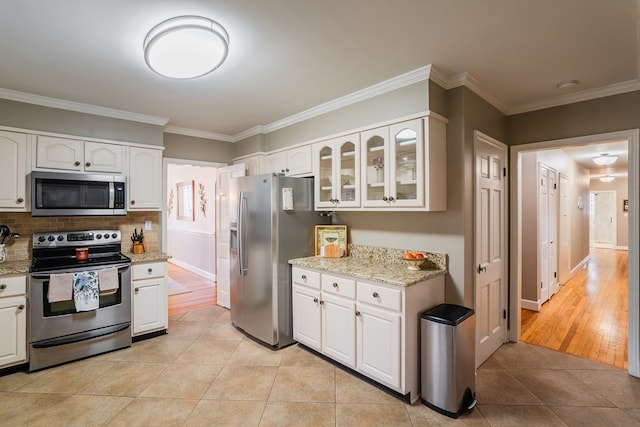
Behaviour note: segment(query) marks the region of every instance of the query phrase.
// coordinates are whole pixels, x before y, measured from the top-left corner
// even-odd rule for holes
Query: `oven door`
[[[30,307],[29,314],[29,342],[33,344],[43,340],[49,340],[53,338],[60,338],[116,325],[131,324],[131,280],[130,263],[107,266],[103,268],[118,268],[119,287],[116,293],[108,295],[101,295],[99,299],[99,308],[91,311],[77,312],[73,301],[68,301],[49,303],[48,298],[48,293],[50,274],[43,272],[31,272],[29,280],[29,291],[28,295]],[[86,268],[72,268],[54,272],[58,273],[70,273],[86,271]],[[91,271],[99,271],[98,267]]]

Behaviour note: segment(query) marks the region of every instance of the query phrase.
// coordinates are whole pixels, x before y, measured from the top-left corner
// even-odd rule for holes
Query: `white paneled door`
[[[217,258],[216,263],[217,293],[217,304],[226,308],[230,308],[230,263],[229,259],[230,251],[230,216],[234,213],[230,211],[235,208],[229,205],[229,193],[230,179],[245,175],[245,165],[242,163],[218,169],[218,174],[216,182],[216,249]]]
[[[506,233],[507,229],[506,214],[506,164],[507,146],[477,131],[474,136],[475,156],[475,301],[476,327],[476,368],[480,365],[506,341],[506,303],[507,299],[506,272]]]

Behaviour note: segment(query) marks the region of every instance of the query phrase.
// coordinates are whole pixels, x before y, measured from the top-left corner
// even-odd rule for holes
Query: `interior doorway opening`
[[[582,146],[606,141],[627,140],[629,162],[628,171],[628,186],[629,204],[636,200],[640,186],[638,170],[640,166],[638,140],[638,130],[631,130],[598,135],[528,144],[511,147],[511,233],[510,312],[510,323],[509,338],[512,342],[521,340],[522,324],[522,305],[523,291],[522,286],[523,264],[523,229],[526,225],[523,220],[523,201],[526,196],[523,188],[522,165],[522,154],[527,152],[552,150],[562,147]],[[632,263],[628,268],[627,282],[628,296],[628,331],[627,335],[628,351],[628,371],[631,375],[640,376],[640,341],[638,337],[640,327],[639,304],[640,287],[638,279],[638,267]],[[567,201],[583,213],[577,218],[586,219],[587,224],[577,224],[588,227],[586,232],[573,234],[571,239],[583,239],[581,247],[586,248],[587,254],[572,253],[573,259],[583,256],[585,260],[574,264],[573,276],[584,267],[589,260],[589,234],[588,230],[589,206],[589,180],[581,183],[583,187],[582,194],[565,195]],[[627,231],[629,255],[633,260],[638,258],[638,211],[629,210],[628,215],[629,226]],[[574,224],[581,221],[571,221]]]

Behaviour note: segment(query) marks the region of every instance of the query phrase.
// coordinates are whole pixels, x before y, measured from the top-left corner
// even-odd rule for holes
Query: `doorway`
[[[511,243],[510,296],[510,321],[509,340],[519,342],[521,333],[521,316],[523,248],[522,236],[524,224],[522,217],[522,204],[524,196],[521,179],[521,154],[529,151],[546,150],[568,146],[588,145],[605,141],[627,140],[629,157],[629,206],[638,202],[638,191],[640,187],[640,162],[639,131],[635,129],[591,136],[520,145],[511,148],[511,216],[510,235]],[[631,262],[628,274],[628,371],[631,375],[640,376],[640,339],[638,335],[640,328],[640,283],[638,279],[638,266]],[[630,259],[638,259],[640,235],[638,225],[638,211],[630,210],[628,235]],[[582,216],[588,218],[588,191],[584,196],[569,197],[570,203],[585,212]],[[580,237],[572,233],[572,240]],[[588,247],[588,238],[583,244]]]
[[[589,196],[590,218],[590,246],[612,248],[617,245],[617,238],[616,193],[615,191],[591,191]]]

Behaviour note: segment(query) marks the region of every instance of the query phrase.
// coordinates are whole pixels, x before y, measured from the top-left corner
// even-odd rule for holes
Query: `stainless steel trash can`
[[[456,418],[465,410],[475,406],[475,315],[473,309],[453,304],[441,304],[422,313],[421,318],[421,400],[423,404],[449,417]]]

